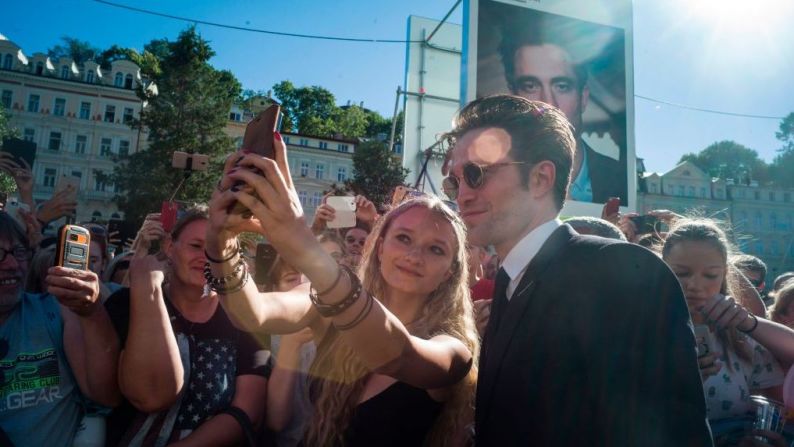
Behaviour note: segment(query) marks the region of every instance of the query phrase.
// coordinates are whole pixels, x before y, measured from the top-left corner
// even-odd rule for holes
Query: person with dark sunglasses
[[[456,200],[468,231],[468,243],[481,246],[492,245],[502,263],[496,279],[488,324],[484,333],[476,400],[476,445],[481,446],[526,445],[546,446],[609,445],[654,447],[712,445],[695,351],[695,341],[681,288],[669,268],[656,256],[639,246],[616,240],[580,235],[558,218],[567,197],[576,142],[570,123],[559,109],[517,96],[500,95],[477,99],[465,107],[457,116],[454,129],[446,136],[451,145],[446,164],[445,192]]]

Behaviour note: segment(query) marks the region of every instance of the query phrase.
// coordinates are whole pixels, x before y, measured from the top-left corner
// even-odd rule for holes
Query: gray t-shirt
[[[0,327],[0,418],[0,426],[16,446],[71,446],[82,413],[80,395],[63,350],[63,322],[57,300],[51,295],[23,294],[22,299],[8,319]]]

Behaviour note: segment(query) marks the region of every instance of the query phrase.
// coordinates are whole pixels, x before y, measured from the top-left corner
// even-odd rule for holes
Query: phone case
[[[332,229],[339,228],[348,228],[356,225],[356,211],[355,198],[347,196],[330,196],[325,202],[335,210],[335,218],[327,223],[327,227]]]
[[[64,225],[59,232],[59,238],[56,251],[56,262],[60,266],[81,270],[87,270],[88,266],[90,243],[90,232],[85,228],[74,225]]]
[[[177,202],[173,202],[163,201],[161,207],[161,214],[160,218],[163,229],[166,233],[170,233],[175,225],[178,218],[178,214],[179,206]]]
[[[275,153],[274,154],[273,138],[279,122],[281,112],[279,104],[273,104],[254,118],[246,127],[241,148],[243,150],[261,155],[267,158],[274,159]],[[243,214],[244,217],[250,217],[251,212],[244,206],[238,202],[232,208],[231,213],[236,214]],[[244,184],[238,183],[232,187],[250,189]]]

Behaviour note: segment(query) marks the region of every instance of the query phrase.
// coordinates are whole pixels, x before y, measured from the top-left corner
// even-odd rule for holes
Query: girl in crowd
[[[779,290],[772,292],[774,299],[774,305],[770,313],[771,320],[794,329],[794,282],[789,282],[779,289]]]
[[[266,374],[260,364],[267,359],[269,346],[264,346],[250,335],[235,328],[220,305],[218,295],[205,293],[203,269],[207,259],[204,252],[207,217],[206,209],[197,208],[186,212],[175,225],[170,235],[162,241],[163,258],[150,255],[132,260],[129,270],[130,288],[115,293],[105,304],[124,346],[119,367],[119,382],[123,393],[135,409],[128,405],[116,410],[109,422],[109,445],[147,445],[163,445],[161,439],[179,445],[236,445],[246,438],[239,418],[248,418],[254,427],[262,420],[267,384]],[[147,251],[152,240],[141,236],[140,250]]]
[[[729,244],[724,233],[712,221],[681,219],[675,223],[666,237],[662,251],[663,257],[678,278],[682,286],[696,331],[704,339],[698,341],[699,345],[707,344],[709,353],[699,357],[709,419],[718,445],[733,445],[736,441],[734,427],[741,433],[743,429],[741,424],[732,424],[751,410],[750,394],[762,394],[780,401],[783,375],[779,361],[787,365],[794,361],[794,332],[782,326],[754,315],[731,298],[738,278],[728,269]]]
[[[461,220],[438,199],[418,199],[404,203],[379,220],[366,245],[359,274],[336,263],[321,247],[307,226],[289,173],[283,142],[275,136],[276,162],[249,153],[236,161],[240,167],[254,167],[264,172],[265,176],[227,164],[228,172],[211,204],[207,251],[212,259],[210,280],[223,296],[222,303],[240,326],[250,330],[289,333],[308,325],[318,343],[317,357],[311,368],[311,395],[315,412],[303,441],[306,446],[421,445],[428,439],[432,445],[448,444],[455,433],[463,433],[463,425],[470,420],[478,343],[473,321],[467,281],[465,233]],[[286,293],[272,293],[262,297],[247,279],[247,272],[236,273],[237,258],[234,236],[238,231],[262,231],[285,259],[306,275],[311,282]],[[249,208],[255,217],[248,221],[226,212],[236,200]],[[246,182],[260,197],[234,187],[227,189],[237,181]]]

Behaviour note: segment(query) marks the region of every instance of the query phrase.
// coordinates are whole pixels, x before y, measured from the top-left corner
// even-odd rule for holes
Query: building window
[[[242,116],[240,113],[236,112],[231,112],[229,116],[229,120],[232,121],[238,122],[242,121]]]
[[[87,83],[94,83],[95,79],[95,74],[93,70],[89,70],[86,74],[86,78],[85,79]]]
[[[110,105],[106,105],[104,117],[104,121],[106,122],[113,123],[115,120],[115,106]]]
[[[23,139],[30,142],[34,142],[35,136],[35,129],[29,128],[25,128],[24,131],[23,135]]]
[[[338,168],[337,177],[337,181],[345,181],[347,178],[347,169],[344,167],[340,167]]]
[[[317,208],[315,207],[319,207],[322,201],[322,193],[320,192],[315,191],[312,195],[311,206]]]
[[[82,179],[82,171],[76,170],[75,170],[71,172],[72,177],[79,178],[77,179]]]
[[[756,200],[760,200],[760,193],[759,191],[755,191],[754,194],[754,199]]]
[[[87,136],[83,135],[78,135],[76,136],[75,147],[75,153],[78,154],[85,154],[87,143]]]
[[[119,143],[119,151],[118,151],[120,156],[125,156],[129,155],[129,152],[130,142],[126,140],[120,140]]]
[[[101,180],[102,171],[97,171],[95,175],[95,183],[94,190],[100,192],[104,192],[107,186],[105,182]]]
[[[133,78],[131,74],[127,74],[125,77],[124,82],[124,88],[127,89],[132,89],[133,87]]]
[[[684,196],[685,194],[685,188],[683,185],[679,185],[677,190],[678,192],[678,196]]]
[[[688,188],[688,195],[691,197],[695,197],[695,188],[696,187],[690,186]]]
[[[284,136],[282,137],[285,144],[289,144],[290,142],[290,138],[288,136]]]
[[[756,212],[754,216],[754,224],[755,228],[760,230],[762,227],[762,216],[760,212],[756,211]]]
[[[50,136],[49,140],[48,149],[53,151],[57,151],[60,149],[62,136],[60,132],[50,132]]]
[[[3,90],[2,92],[2,96],[1,100],[2,104],[6,109],[10,109],[12,104],[13,91],[9,90]]]
[[[705,187],[701,187],[700,190],[700,197],[705,198],[707,197],[706,193],[706,189]]]
[[[315,177],[318,179],[323,179],[324,177],[324,165],[322,164],[317,164],[316,166],[315,173]]]
[[[117,73],[115,76],[114,82],[114,86],[117,87],[123,87],[124,77],[122,73]]]
[[[769,201],[775,201],[775,193],[774,191],[771,191],[768,193]]]
[[[772,230],[776,230],[778,225],[776,213],[772,213],[770,216],[769,221],[770,229]]]
[[[80,110],[79,114],[79,118],[82,119],[86,120],[90,119],[91,107],[91,103],[89,102],[81,102]]]
[[[38,113],[39,109],[40,96],[31,94],[29,97],[28,103],[28,107],[27,108],[29,112]]]
[[[55,186],[56,174],[56,170],[53,168],[45,168],[44,171],[43,186],[51,188]]]
[[[340,152],[346,153],[349,152],[349,146],[346,144],[338,144],[337,147],[337,151]]]
[[[309,167],[309,163],[307,162],[301,162],[300,169],[300,173],[301,177],[306,177],[308,174]]]
[[[128,124],[132,122],[133,118],[133,113],[134,113],[132,108],[124,108],[123,113],[123,123]]]
[[[61,78],[65,79],[69,79],[70,75],[70,69],[68,65],[63,65],[61,68]]]
[[[308,139],[301,138],[299,144],[301,146],[309,146],[309,142]]]
[[[54,116],[64,116],[65,113],[66,101],[64,98],[56,98],[54,102],[53,113]]]
[[[112,144],[112,139],[108,138],[103,138],[101,139],[100,148],[100,156],[102,157],[106,157],[110,156],[111,152]]]
[[[43,75],[44,67],[44,66],[43,62],[40,61],[36,63],[35,68],[35,74],[40,76]]]
[[[12,55],[7,53],[4,57],[3,64],[3,68],[8,70],[12,69],[13,59]]]
[[[308,205],[307,192],[305,191],[300,191],[298,192],[299,198],[299,200],[302,206],[304,206],[304,207]]]
[[[321,141],[318,143],[318,147],[321,149],[327,149],[328,147],[328,143],[323,141]]]
[[[656,183],[651,183],[650,186],[650,192],[656,195],[658,188]]]

